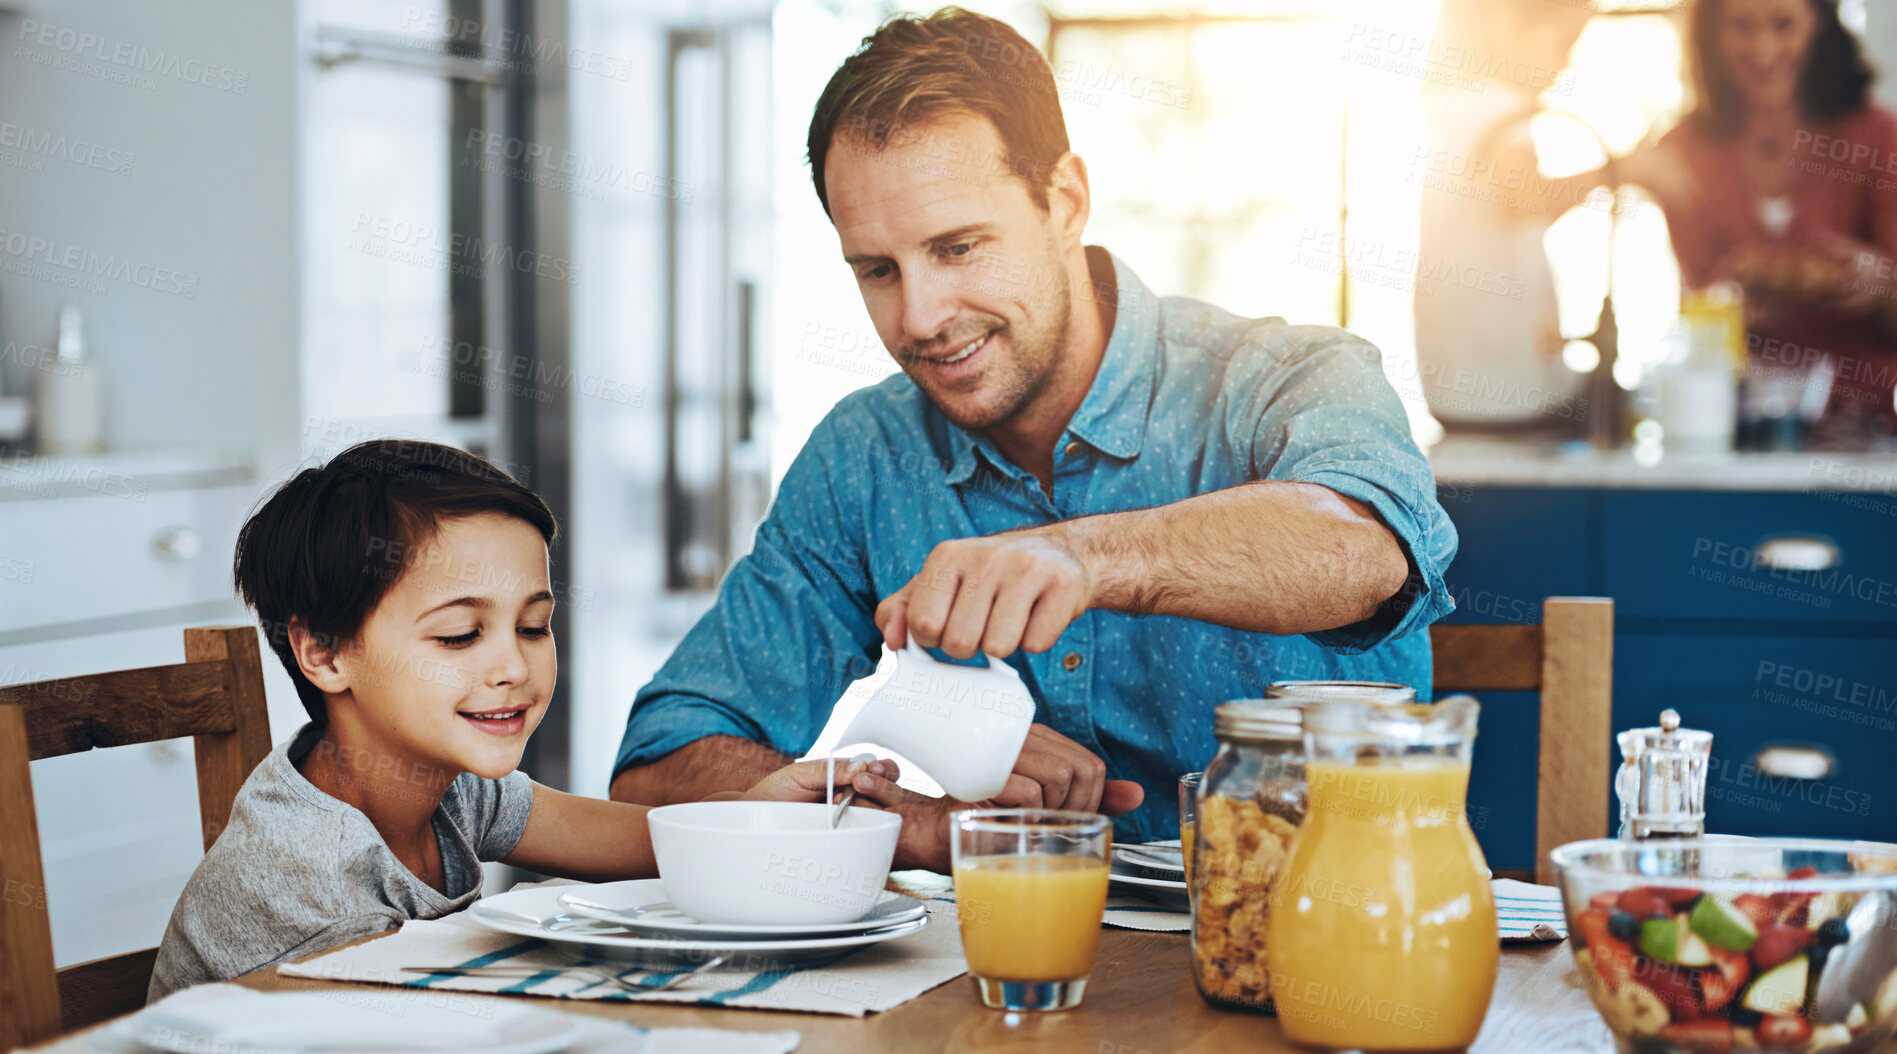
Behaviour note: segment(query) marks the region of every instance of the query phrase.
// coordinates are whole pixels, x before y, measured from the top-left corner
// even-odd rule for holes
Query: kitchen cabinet
[[[1714,732],[1707,801],[1709,832],[1889,839],[1897,806],[1897,634],[1897,459],[1819,455],[1714,455],[1642,465],[1627,455],[1451,442],[1432,452],[1441,502],[1460,532],[1461,547],[1445,581],[1458,606],[1447,623],[1537,622],[1541,599],[1550,595],[1606,595],[1616,602],[1613,718],[1615,730],[1654,724],[1661,709],[1674,707],[1686,725]],[[1534,807],[1519,788],[1533,785],[1539,719],[1532,693],[1486,693],[1469,807],[1486,855],[1495,868],[1533,867]]]
[[[111,455],[50,461],[17,458],[0,466],[0,683],[21,683],[107,670],[183,662],[183,629],[198,625],[250,623],[252,618],[234,596],[230,577],[235,535],[267,484],[244,455],[191,454]],[[56,961],[62,966],[158,944],[176,899],[202,855],[192,744],[179,740],[98,750],[31,763]],[[263,651],[273,742],[299,727],[304,715],[286,675],[267,649]]]

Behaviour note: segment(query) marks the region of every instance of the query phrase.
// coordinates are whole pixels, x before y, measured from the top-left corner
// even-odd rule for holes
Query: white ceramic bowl
[[[867,914],[885,886],[902,820],[894,813],[851,806],[836,829],[828,827],[833,807],[817,803],[714,801],[660,806],[647,815],[660,879],[673,905],[702,922],[756,925],[826,924],[853,921]]]

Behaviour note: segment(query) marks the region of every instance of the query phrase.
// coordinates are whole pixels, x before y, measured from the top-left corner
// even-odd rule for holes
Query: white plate
[[[1167,908],[1184,908],[1190,906],[1186,882],[1125,873],[1115,870],[1110,873],[1109,895],[1137,897]]]
[[[773,938],[793,939],[851,935],[911,921],[925,915],[924,903],[892,891],[883,891],[866,916],[852,922],[820,924],[755,925],[700,922],[670,904],[663,884],[655,878],[564,888],[559,902],[569,914],[617,923],[640,934],[690,940],[753,940]],[[572,903],[575,898],[614,910],[598,910]]]
[[[258,1054],[381,1054],[437,1052],[441,1054],[551,1054],[568,1049],[581,1039],[581,1022],[569,1015],[534,1007],[442,993],[416,998],[417,993],[402,990],[364,991],[361,1000],[339,999],[335,992],[289,992],[261,993],[215,984],[180,993],[108,1027],[107,1034],[150,1049],[196,1054],[209,1050],[248,1051]]]
[[[1174,858],[1179,857],[1180,853],[1176,847],[1172,850],[1114,846],[1114,862],[1126,869],[1183,875],[1183,861],[1174,862]]]
[[[636,936],[611,923],[598,923],[598,928],[548,929],[544,923],[569,913],[558,900],[567,888],[554,886],[512,891],[476,901],[469,910],[470,918],[493,930],[544,940],[573,950],[581,956],[647,966],[697,965],[716,955],[728,958],[722,970],[752,972],[798,963],[837,958],[855,948],[908,936],[922,930],[929,921],[926,915],[901,923],[853,934],[816,938],[794,939],[692,940]]]
[[[1110,884],[1120,884],[1145,889],[1164,890],[1183,894],[1187,892],[1186,883],[1182,880],[1173,880],[1141,876],[1113,870],[1110,874]]]

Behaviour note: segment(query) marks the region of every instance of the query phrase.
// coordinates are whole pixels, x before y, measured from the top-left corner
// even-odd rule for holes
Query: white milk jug
[[[1033,722],[1034,701],[1015,670],[991,654],[986,668],[956,665],[938,661],[911,638],[896,655],[896,670],[871,696],[841,734],[838,748],[866,742],[897,752],[920,767],[952,797],[964,801],[980,801],[1001,793]]]

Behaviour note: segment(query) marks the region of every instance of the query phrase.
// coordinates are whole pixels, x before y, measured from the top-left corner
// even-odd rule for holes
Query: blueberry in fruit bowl
[[[1841,917],[1833,917],[1824,921],[1817,930],[1817,944],[1828,947],[1846,942],[1849,938],[1849,928],[1845,919]]]
[[[1622,940],[1631,941],[1637,939],[1640,931],[1640,921],[1632,914],[1626,911],[1616,910],[1608,919],[1608,932],[1613,936]]]

